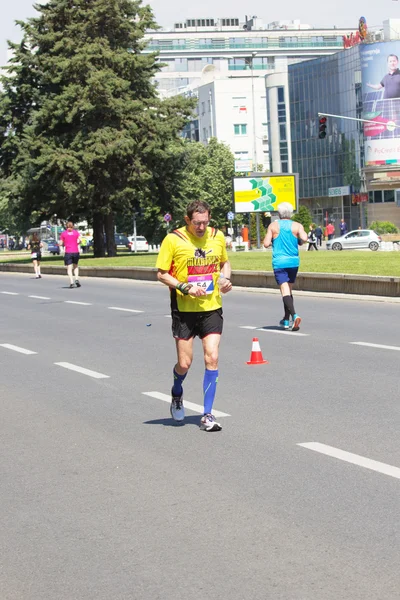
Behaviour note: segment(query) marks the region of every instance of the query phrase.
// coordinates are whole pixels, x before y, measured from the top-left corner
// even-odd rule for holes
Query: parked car
[[[45,250],[47,246],[47,251],[52,254],[55,255],[60,255],[60,249],[59,245],[56,241],[56,240],[49,239],[43,241],[43,245],[45,246]]]
[[[143,236],[136,236],[136,251],[138,252],[148,252],[149,250],[149,246],[147,241],[145,237]],[[132,252],[134,252],[135,251],[134,240],[134,236],[131,236],[127,239],[129,239],[129,247]]]
[[[330,240],[326,242],[326,248],[338,251],[345,249],[351,249],[368,248],[373,251],[377,251],[381,244],[381,237],[372,230],[362,229],[352,231],[340,237]]]
[[[127,237],[128,236],[126,236],[122,234],[115,234],[115,244],[117,248],[129,248],[129,241]]]

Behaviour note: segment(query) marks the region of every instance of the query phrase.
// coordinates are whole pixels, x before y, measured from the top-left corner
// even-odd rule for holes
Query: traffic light
[[[326,137],[327,131],[326,133],[327,125],[327,118],[325,117],[320,117],[319,120],[319,133],[318,135],[319,139],[323,139]]]

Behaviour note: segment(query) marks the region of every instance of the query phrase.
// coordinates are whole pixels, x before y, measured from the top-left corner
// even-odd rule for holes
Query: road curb
[[[311,273],[299,273],[294,288],[299,291],[306,292],[332,293],[334,294],[396,298],[400,296],[400,277],[339,274]],[[120,267],[80,266],[80,273],[81,277],[95,277],[129,279],[148,281],[157,281],[157,269],[153,267]],[[234,286],[246,288],[257,288],[276,289],[277,286],[273,272],[247,271],[234,270],[231,277]],[[0,272],[32,273],[32,264],[0,263]],[[64,266],[49,265],[41,264],[42,273],[48,275],[65,275],[66,271]]]

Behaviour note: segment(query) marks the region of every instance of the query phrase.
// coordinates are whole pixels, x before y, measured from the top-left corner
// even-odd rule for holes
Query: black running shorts
[[[216,310],[201,312],[181,312],[177,309],[172,309],[172,332],[174,338],[187,340],[196,336],[202,339],[208,335],[213,334],[222,334],[223,326],[223,316],[222,307]]]
[[[77,265],[78,264],[80,255],[79,252],[77,253],[65,253],[64,258],[64,265],[68,266],[69,265],[73,264]]]

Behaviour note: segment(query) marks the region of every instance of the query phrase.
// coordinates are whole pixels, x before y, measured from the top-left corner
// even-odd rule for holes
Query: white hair
[[[287,202],[284,202],[279,204],[277,208],[280,219],[289,219],[292,217],[293,213],[293,208],[291,204]]]

